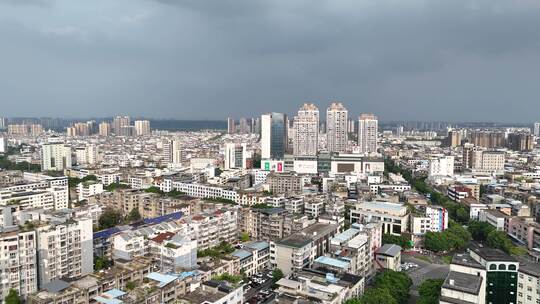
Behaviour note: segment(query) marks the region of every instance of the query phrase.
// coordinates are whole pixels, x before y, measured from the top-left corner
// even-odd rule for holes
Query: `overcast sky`
[[[110,116],[118,113],[155,118],[200,119],[221,119],[226,117],[254,116],[270,111],[293,113],[305,102],[314,102],[324,111],[331,101],[338,100],[344,103],[354,117],[363,112],[374,112],[383,120],[433,120],[526,122],[540,120],[540,1],[536,0],[282,0],[0,0],[0,116],[38,116],[71,117]]]

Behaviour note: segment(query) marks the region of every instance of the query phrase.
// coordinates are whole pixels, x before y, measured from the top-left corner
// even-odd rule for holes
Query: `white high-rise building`
[[[535,122],[533,126],[533,134],[538,137],[540,137],[540,122]]]
[[[71,154],[72,152],[71,147],[63,144],[54,143],[42,144],[42,171],[62,171],[72,167],[72,158]]]
[[[7,142],[5,138],[1,137],[0,138],[0,153],[5,153],[7,150]]]
[[[298,110],[298,115],[294,118],[293,127],[294,131],[293,152],[294,156],[316,156],[318,151],[319,116],[319,109],[313,104],[306,103]]]
[[[138,120],[134,122],[135,124],[135,131],[137,136],[143,136],[151,134],[150,121],[146,120]]]
[[[27,231],[16,230],[0,234],[0,255],[2,258],[2,263],[0,263],[0,275],[2,288],[0,288],[0,298],[5,299],[11,289],[16,290],[18,295],[24,297],[30,294],[37,292],[38,288],[38,273],[37,268],[38,262],[36,256],[36,232],[33,230]]]
[[[176,140],[178,139],[172,141],[172,162],[176,164],[181,164],[183,160],[183,155],[182,146],[180,140]]]
[[[92,218],[85,219],[71,220],[64,223],[53,223],[43,226],[37,228],[37,242],[39,259],[39,288],[56,279],[63,279],[78,278],[93,272],[93,247]]]
[[[87,164],[92,165],[94,165],[98,163],[99,161],[99,150],[98,146],[92,144],[85,146],[86,158]]]
[[[378,123],[378,119],[375,115],[371,114],[361,114],[359,118],[358,135],[358,143],[361,153],[377,153],[377,145]]]
[[[328,151],[333,152],[345,152],[347,149],[348,133],[347,135],[348,119],[348,112],[346,108],[340,103],[335,102],[330,105],[327,110],[326,126],[327,146]]]
[[[434,158],[430,160],[429,175],[430,177],[435,176],[453,176],[454,174],[454,157],[452,156],[446,156],[442,157]]]
[[[238,168],[247,169],[247,163],[246,161],[248,156],[247,153],[247,143],[239,144],[229,143],[225,145],[225,149],[224,166],[225,170],[228,170]]]

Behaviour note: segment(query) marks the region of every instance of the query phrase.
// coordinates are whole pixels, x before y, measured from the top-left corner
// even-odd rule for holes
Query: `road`
[[[423,260],[418,259],[413,256],[406,254],[402,254],[402,263],[408,263],[406,262],[414,263],[419,265],[419,267],[413,268],[406,271],[407,275],[412,279],[413,285],[411,288],[410,293],[409,303],[416,303],[418,298],[418,289],[422,282],[427,279],[445,279],[449,271],[449,265],[445,264],[435,264],[429,263]]]

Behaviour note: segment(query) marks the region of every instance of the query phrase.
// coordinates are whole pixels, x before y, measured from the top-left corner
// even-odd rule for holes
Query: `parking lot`
[[[405,271],[412,280],[413,282],[413,288],[416,289],[424,280],[429,279],[445,279],[449,271],[449,265],[445,264],[437,264],[429,263],[423,260],[415,258],[415,257],[410,255],[404,254],[402,257],[402,263],[413,263],[419,266],[417,267],[412,267]]]
[[[267,302],[275,296],[275,294],[271,288],[273,284],[270,270],[266,272],[249,277],[249,281],[245,282],[247,283],[244,288],[244,298],[246,303],[256,304],[261,303]]]

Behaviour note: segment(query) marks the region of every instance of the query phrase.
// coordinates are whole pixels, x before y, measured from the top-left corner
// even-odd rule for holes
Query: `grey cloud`
[[[531,108],[535,107],[538,94],[533,81],[539,77],[540,47],[540,5],[537,1],[443,0],[421,1],[364,0],[322,1],[253,1],[139,0],[97,0],[92,4],[58,0],[50,10],[23,10],[19,7],[0,11],[0,39],[11,42],[0,50],[0,64],[12,73],[0,72],[0,99],[5,113],[0,116],[19,115],[83,116],[111,115],[117,112],[154,117],[189,118],[223,118],[227,116],[252,116],[268,111],[294,112],[304,101],[314,101],[323,109],[331,100],[338,99],[347,105],[353,117],[364,111],[375,112],[383,119],[499,120],[530,121],[539,119]],[[504,107],[510,103],[515,104],[510,114]]]
[[[55,0],[0,0],[0,5],[3,4],[21,6],[29,5],[32,6],[46,7],[50,7],[54,4]]]

